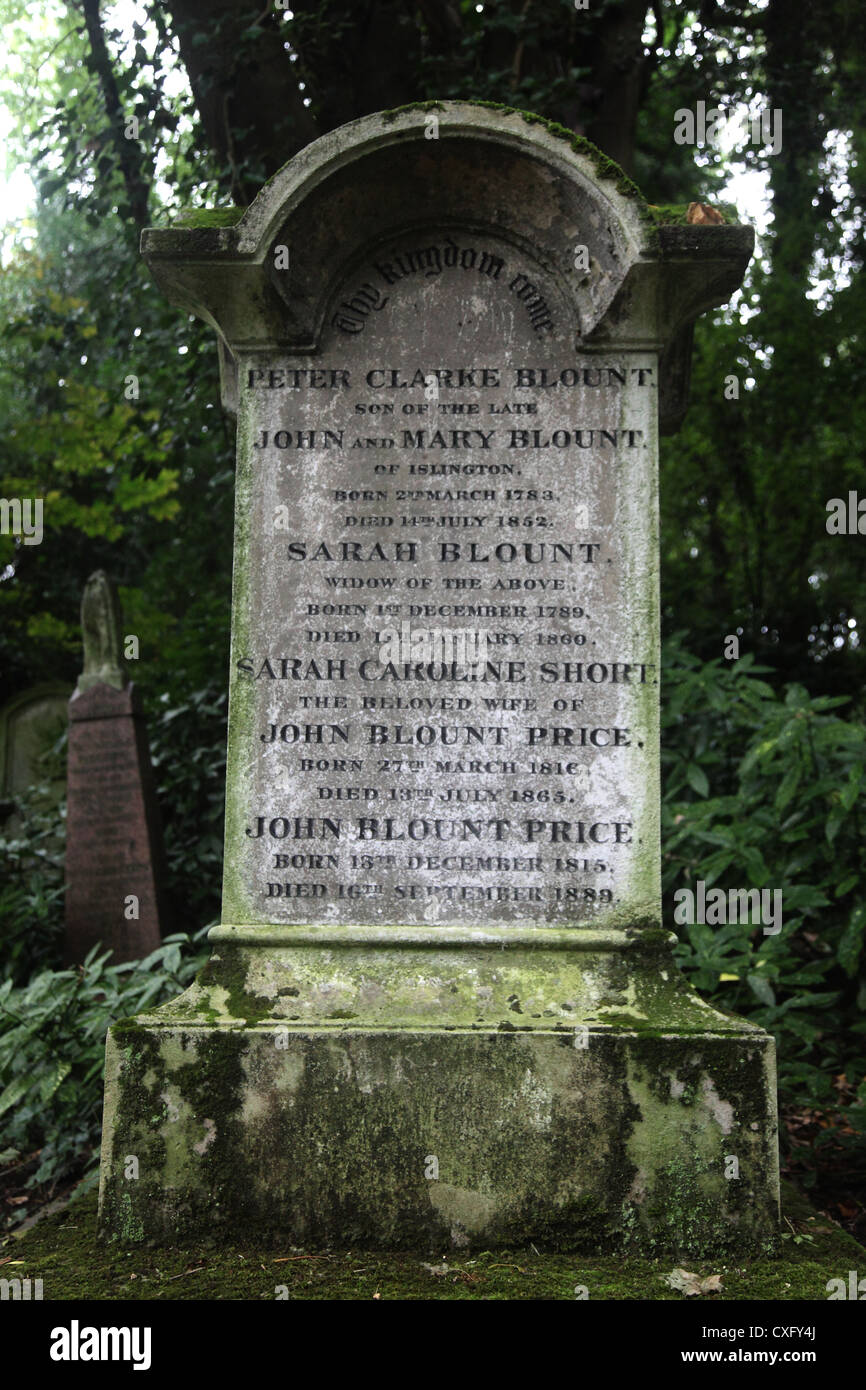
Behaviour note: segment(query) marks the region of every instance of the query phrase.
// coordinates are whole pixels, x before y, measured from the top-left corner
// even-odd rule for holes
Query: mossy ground
[[[17,1237],[8,1237],[0,1251],[3,1277],[42,1278],[45,1300],[214,1300],[273,1301],[282,1285],[291,1299],[322,1300],[427,1300],[575,1300],[576,1285],[586,1287],[590,1300],[681,1300],[685,1297],[663,1281],[677,1264],[700,1276],[722,1275],[723,1292],[703,1297],[702,1302],[750,1300],[827,1300],[826,1283],[831,1278],[847,1278],[848,1269],[866,1270],[866,1250],[786,1185],[784,1196],[786,1239],[780,1257],[735,1261],[651,1259],[550,1254],[534,1248],[469,1254],[373,1253],[357,1250],[312,1254],[292,1248],[277,1252],[238,1244],[215,1251],[195,1246],[126,1249],[100,1243],[96,1236],[96,1193],[91,1193]]]

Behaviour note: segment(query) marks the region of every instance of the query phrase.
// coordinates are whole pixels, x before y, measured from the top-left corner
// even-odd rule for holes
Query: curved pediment
[[[505,289],[522,294],[538,317],[553,301],[575,348],[625,346],[661,351],[660,411],[662,431],[676,429],[686,406],[692,322],[708,308],[725,301],[740,282],[753,248],[753,229],[742,226],[654,226],[640,193],[610,160],[570,132],[529,113],[465,102],[441,102],[370,115],[333,131],[301,150],[266,184],[248,209],[195,213],[188,225],[143,231],[141,251],[166,297],[209,322],[220,336],[224,403],[233,410],[236,353],[262,350],[315,353],[341,304],[363,315],[363,303],[381,304],[390,278],[375,267],[409,265],[409,274],[431,275],[448,247],[490,253],[532,265],[533,289],[503,275]]]
[[[651,233],[641,198],[616,167],[584,142],[538,118],[467,103],[449,103],[369,116],[327,134],[296,155],[266,185],[235,226],[145,232],[142,250],[164,289],[216,325],[232,348],[272,345],[316,347],[335,285],[344,280],[348,269],[400,240],[427,247],[430,230],[494,237],[530,255],[572,301],[576,337],[589,335],[604,317],[633,266],[646,250]],[[231,265],[231,285],[223,272]]]

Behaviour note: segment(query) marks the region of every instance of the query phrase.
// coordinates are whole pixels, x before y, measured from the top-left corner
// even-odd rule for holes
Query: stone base
[[[239,946],[224,927],[217,954],[187,995],[151,1015],[117,1024],[108,1036],[100,1209],[101,1230],[109,1238],[252,1240],[269,1244],[435,1249],[539,1242],[562,1249],[630,1247],[701,1254],[771,1248],[779,1217],[773,1040],[759,1029],[710,1009],[693,995],[669,960],[667,944],[632,943],[628,965],[630,1002],[623,998],[625,959],[596,933],[578,951],[555,945],[457,948],[415,939],[403,950],[376,950],[367,931],[364,954],[327,945]],[[422,995],[459,999],[468,982],[494,1017],[469,1024],[456,1002],[450,1028],[417,1018]],[[379,994],[384,970],[396,971],[416,996],[414,1021],[382,1026]],[[655,1019],[635,1000],[634,981],[654,982]],[[311,979],[325,975],[330,988],[315,1002]],[[354,978],[357,1009],[338,1008]]]

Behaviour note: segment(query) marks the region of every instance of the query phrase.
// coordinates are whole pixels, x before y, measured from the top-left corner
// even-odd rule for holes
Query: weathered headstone
[[[161,827],[144,722],[136,689],[129,681],[122,652],[120,607],[115,589],[104,572],[98,570],[87,582],[82,601],[84,668],[69,704],[66,876],[66,956],[68,963],[80,963],[95,944],[112,949],[112,964],[141,958],[160,945],[163,866]]]
[[[15,810],[20,795],[33,785],[45,781],[43,757],[59,739],[67,724],[68,687],[56,682],[44,682],[18,693],[6,702],[0,710],[0,824],[8,836],[15,833],[18,820]],[[63,798],[64,784],[62,778],[52,778],[48,786],[50,793],[59,803]]]
[[[696,1249],[761,1244],[776,1227],[778,1179],[772,1039],[699,1001],[676,969],[661,918],[659,849],[657,433],[684,411],[692,320],[734,290],[751,255],[752,231],[743,227],[655,228],[637,191],[595,151],[534,117],[446,102],[435,113],[416,109],[366,118],[316,141],[274,176],[236,226],[145,232],[142,252],[167,294],[220,329],[226,395],[238,409],[238,461],[223,915],[209,966],[181,999],[111,1032],[108,1045],[101,1206],[103,1231],[128,1238],[212,1233],[357,1244],[634,1241]]]

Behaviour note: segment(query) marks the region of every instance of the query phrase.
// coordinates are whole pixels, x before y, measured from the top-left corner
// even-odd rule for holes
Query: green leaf
[[[768,980],[759,974],[753,973],[747,974],[747,982],[755,995],[762,1003],[771,1007],[775,1005],[775,994]]]
[[[800,884],[786,887],[783,891],[783,897],[784,909],[807,909],[824,907],[829,905],[829,900],[823,891],[816,887],[810,885]]]
[[[708,778],[702,769],[697,764],[689,764],[686,770],[686,779],[693,790],[703,797],[708,796],[710,788]]]
[[[837,959],[850,978],[856,974],[863,946],[864,931],[866,931],[866,903],[860,903],[853,911],[842,937],[837,952]]]
[[[42,1102],[47,1102],[54,1094],[62,1083],[72,1070],[72,1063],[68,1061],[57,1062],[51,1072],[42,1078],[39,1084],[39,1095]]]
[[[2,1114],[26,1095],[32,1084],[32,1077],[25,1075],[16,1078],[6,1086],[0,1097],[0,1114]]]
[[[854,887],[856,886],[860,879],[860,874],[856,872],[846,876],[839,884],[835,890],[834,896],[838,899],[842,897]]]
[[[851,810],[859,794],[862,778],[863,769],[859,766],[851,771],[847,784],[841,788],[840,801],[845,810]]]
[[[779,741],[779,737],[773,737],[763,741],[747,753],[740,765],[740,775],[745,776],[754,766],[758,762],[776,747]]]
[[[775,806],[777,812],[781,813],[791,801],[800,782],[801,770],[799,761],[785,773],[776,795]]]

